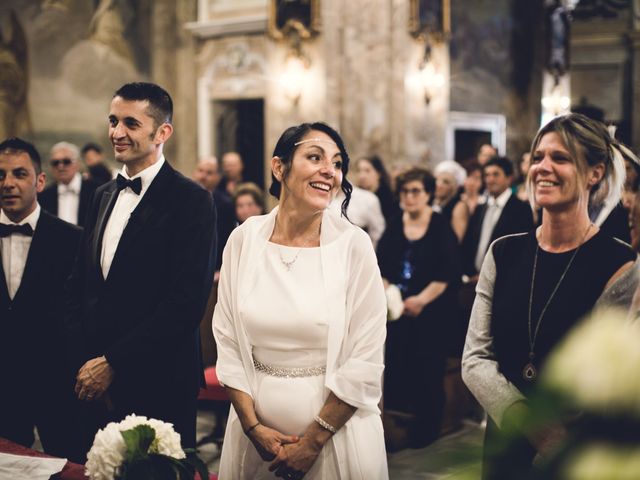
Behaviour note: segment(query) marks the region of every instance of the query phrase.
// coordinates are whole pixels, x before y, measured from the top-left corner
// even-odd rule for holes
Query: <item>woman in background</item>
[[[263,192],[257,185],[251,182],[246,182],[237,186],[233,196],[234,210],[238,224],[241,224],[250,217],[264,214],[265,206]]]
[[[361,188],[375,193],[379,200],[382,212],[387,225],[393,217],[397,216],[400,212],[397,199],[393,193],[391,188],[389,176],[380,157],[376,155],[369,156],[360,158],[357,163],[357,185]]]
[[[461,242],[465,234],[467,228],[470,215],[469,210],[466,204],[460,200],[460,190],[466,179],[466,171],[459,163],[452,161],[443,161],[437,165],[434,171],[436,180],[436,184],[434,208],[442,214],[450,223],[459,243]]]
[[[483,203],[484,199],[481,193],[482,192],[483,184],[482,167],[475,160],[465,164],[464,168],[465,168],[467,175],[463,185],[463,191],[461,194],[461,199],[467,206],[469,212],[469,216],[473,215],[477,205]]]
[[[409,430],[409,446],[416,448],[424,447],[437,438],[440,431],[444,401],[444,389],[443,385],[446,351],[450,334],[453,293],[451,287],[459,277],[457,240],[447,220],[428,205],[435,191],[435,179],[426,169],[414,168],[398,176],[397,183],[403,214],[390,223],[378,245],[378,260],[385,285],[392,284],[399,288],[404,302],[404,313],[398,320],[387,324],[386,368],[385,373],[385,409],[412,414],[415,419]]]

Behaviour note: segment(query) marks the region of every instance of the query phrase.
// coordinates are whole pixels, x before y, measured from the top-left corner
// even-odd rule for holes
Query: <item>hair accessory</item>
[[[314,417],[314,421],[315,421],[322,427],[330,432],[334,434],[337,432],[337,429],[321,418],[321,417],[317,415]]]
[[[311,142],[316,142],[332,144],[337,146],[337,145],[334,141],[322,139],[320,138],[309,138],[311,139],[307,139],[299,141],[295,143],[294,142],[294,146],[297,146],[304,143]]]

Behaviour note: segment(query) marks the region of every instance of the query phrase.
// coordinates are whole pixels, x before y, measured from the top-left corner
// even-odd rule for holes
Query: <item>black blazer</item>
[[[182,429],[181,421],[190,422],[192,412],[195,426],[195,400],[203,373],[200,359],[198,329],[213,281],[213,201],[209,193],[165,163],[132,213],[120,240],[107,279],[103,278],[100,261],[104,230],[118,195],[117,183],[113,180],[98,188],[89,210],[80,253],[68,286],[67,322],[75,345],[79,345],[77,368],[89,359],[104,355],[116,373],[108,392],[118,413],[123,415],[133,412],[173,422],[178,432]]]
[[[489,244],[498,238],[507,235],[516,233],[527,232],[533,228],[533,217],[531,208],[529,204],[518,199],[513,193],[505,205],[491,235]],[[478,205],[469,221],[469,224],[462,243],[462,250],[464,273],[471,276],[478,273],[474,265],[482,228],[482,224],[487,208],[487,204]]]
[[[21,283],[13,299],[9,297],[4,271],[0,261],[0,323],[2,330],[0,337],[0,380],[6,393],[17,393],[17,388],[25,388],[27,395],[40,395],[51,388],[58,388],[64,377],[65,358],[63,348],[65,338],[61,308],[65,282],[70,274],[78,249],[82,229],[56,218],[42,209],[29,250]],[[24,383],[20,386],[7,380],[11,376],[15,382]]]
[[[90,202],[98,185],[93,180],[82,179],[79,202],[78,213],[78,226],[84,226],[85,219]],[[53,183],[45,188],[38,196],[38,201],[43,209],[56,216],[58,215],[58,202],[57,183]]]
[[[214,190],[213,197],[217,213],[216,227],[217,235],[217,253],[215,259],[215,270],[219,271],[221,267],[223,250],[230,235],[237,225],[234,206],[232,201],[218,190]]]

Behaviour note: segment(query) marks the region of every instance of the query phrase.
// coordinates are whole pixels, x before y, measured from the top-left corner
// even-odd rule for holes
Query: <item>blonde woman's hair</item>
[[[609,132],[604,124],[577,113],[570,113],[553,119],[539,130],[532,143],[531,152],[532,158],[543,136],[549,133],[557,133],[574,160],[579,177],[584,179],[589,168],[602,163],[606,167],[602,180],[591,188],[589,196],[589,207],[599,207],[605,204],[614,206],[620,200],[625,180],[625,158],[639,165],[640,161],[632,151],[613,137]],[[536,208],[531,178],[526,183],[527,194],[532,208]]]

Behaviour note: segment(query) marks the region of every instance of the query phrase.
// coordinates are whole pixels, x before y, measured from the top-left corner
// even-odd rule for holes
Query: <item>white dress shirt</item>
[[[33,237],[19,234],[12,234],[4,238],[0,238],[2,259],[2,266],[4,270],[5,279],[10,298],[13,299],[20,285],[22,278],[32,239]],[[29,224],[34,232],[40,215],[41,207],[37,204],[35,210],[18,224],[18,225]],[[0,223],[7,224],[16,224],[7,217],[4,211],[0,211]]]
[[[497,197],[489,196],[487,200],[487,207],[483,220],[481,233],[475,258],[475,266],[477,271],[480,271],[486,252],[488,248],[493,231],[499,219],[503,209],[512,194],[511,188],[507,188],[504,192]]]
[[[380,202],[377,196],[371,192],[354,186],[347,212],[348,219],[354,224],[358,226],[367,232],[375,248],[386,227],[386,223],[381,208]],[[337,213],[341,213],[341,206],[345,197],[343,192],[339,191],[335,198],[330,205],[330,208]]]
[[[132,213],[140,202],[165,161],[164,157],[162,154],[158,161],[154,164],[148,167],[133,177],[129,177],[124,166],[119,173],[127,179],[141,178],[142,187],[139,195],[137,195],[128,187],[119,192],[113,209],[106,225],[102,241],[101,256],[101,265],[103,278],[107,278],[110,268],[118,246],[120,239]]]
[[[58,202],[58,216],[59,218],[75,225],[78,225],[78,214],[80,198],[80,192],[82,183],[82,179],[80,173],[76,173],[70,183],[67,186],[61,183],[57,183]]]

